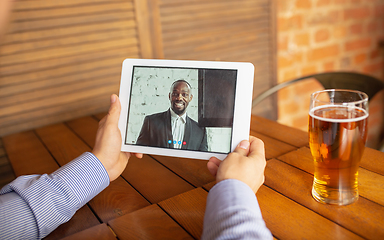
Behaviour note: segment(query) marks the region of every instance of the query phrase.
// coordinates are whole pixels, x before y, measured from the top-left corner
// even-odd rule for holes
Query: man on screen
[[[197,122],[188,117],[186,111],[189,103],[193,97],[190,84],[184,80],[176,80],[171,86],[169,94],[169,98],[171,105],[167,111],[146,116],[139,136],[135,144],[147,146],[154,146],[179,149],[197,150],[204,151],[208,151],[206,131],[204,127],[200,127]]]

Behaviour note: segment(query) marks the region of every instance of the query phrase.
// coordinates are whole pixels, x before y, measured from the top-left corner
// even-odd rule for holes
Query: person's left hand
[[[92,153],[98,158],[105,168],[108,174],[111,182],[112,181],[119,177],[124,170],[126,166],[131,155],[131,153],[121,152],[122,137],[119,129],[118,128],[118,124],[121,108],[120,102],[116,94],[111,95],[111,104],[108,113],[104,118],[100,120],[98,129],[96,137],[95,145]],[[143,154],[139,153],[135,153],[136,157],[142,158]]]
[[[208,169],[213,176],[216,176],[216,183],[228,179],[236,179],[241,181],[248,185],[252,189],[255,194],[264,182],[264,172],[266,165],[265,152],[264,145],[263,141],[255,137],[250,136],[250,141],[244,140],[237,146],[235,150],[231,153],[222,161],[214,157],[210,158],[207,164]]]

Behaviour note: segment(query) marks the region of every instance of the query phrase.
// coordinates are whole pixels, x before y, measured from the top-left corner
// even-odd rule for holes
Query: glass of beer
[[[368,95],[360,91],[348,90],[331,89],[315,92],[311,95],[309,115],[309,143],[315,166],[313,187],[312,188],[312,196],[319,202],[328,204],[345,205],[355,202],[358,198],[358,171],[359,165],[365,146],[367,134],[368,104]]]

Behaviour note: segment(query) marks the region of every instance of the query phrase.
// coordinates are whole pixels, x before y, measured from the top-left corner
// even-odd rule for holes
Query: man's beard
[[[181,101],[176,101],[172,103],[172,110],[178,115],[182,115],[186,110],[186,106],[185,102]],[[184,107],[180,108],[177,107],[178,103],[184,105],[182,106]]]

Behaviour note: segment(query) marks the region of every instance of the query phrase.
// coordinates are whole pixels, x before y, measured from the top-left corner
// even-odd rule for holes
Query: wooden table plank
[[[360,164],[360,168],[361,167],[379,174],[384,175],[384,160],[383,162],[384,157],[384,153],[380,151],[370,148],[365,148]]]
[[[311,155],[310,149],[306,147],[303,147],[278,157],[276,158],[305,171],[313,174],[314,170],[314,166],[313,159]]]
[[[50,240],[58,239],[75,234],[76,233],[97,225],[100,224],[100,223],[87,205],[84,205],[83,207],[79,209],[69,221],[61,225],[55,230],[48,235],[45,239]]]
[[[297,147],[308,146],[308,133],[301,130],[289,127],[268,119],[254,115],[252,115],[251,120],[251,131],[259,133],[268,136],[272,137],[281,141]]]
[[[100,112],[102,113],[94,114],[93,117],[94,117],[100,121],[102,118],[108,114],[108,112]]]
[[[61,123],[40,128],[36,130],[37,133],[59,164],[62,166],[76,158],[84,152],[91,151],[90,147],[72,131],[65,125],[65,124]]]
[[[261,139],[264,143],[265,147],[265,153],[266,159],[274,158],[281,155],[297,149],[296,147],[280,141],[276,139],[269,137],[259,133],[251,132],[251,135]]]
[[[384,176],[384,153],[371,148],[365,148],[360,164],[360,167],[379,174]],[[305,170],[308,172],[313,173],[314,169],[313,161],[311,155],[309,147],[304,147],[297,150],[298,151],[298,155],[303,158],[302,161],[296,162],[301,164],[300,168]],[[287,156],[283,155],[284,158],[290,156],[290,154],[294,154],[292,155],[293,157],[296,153],[293,152],[286,155]],[[282,157],[278,158],[282,159]],[[285,160],[289,161],[289,159]]]
[[[88,240],[86,239],[92,240],[96,239],[109,240],[115,240],[117,239],[114,234],[108,226],[104,223],[89,228],[80,232],[74,234],[61,239],[62,240]]]
[[[0,189],[4,186],[13,181],[16,177],[16,176],[13,171],[12,166],[10,163],[8,158],[6,157],[8,156],[1,156],[0,159]]]
[[[265,184],[289,198],[294,200],[298,203],[312,210],[367,239],[384,239],[384,229],[382,226],[384,222],[384,208],[380,205],[364,198],[359,198],[359,200],[353,204],[341,207],[333,205],[319,203],[312,198],[311,191],[313,177],[312,175],[278,160],[272,159],[267,162],[267,166],[265,172]],[[303,215],[301,219],[305,218]]]
[[[125,181],[123,178],[119,177],[114,181],[110,185],[110,186],[90,201],[89,204],[95,211],[101,220],[106,223],[112,219],[123,215],[137,210],[150,205],[150,203]]]
[[[0,157],[2,157],[6,155],[6,151],[5,153],[3,141],[0,137]]]
[[[353,233],[333,222],[291,200],[271,189],[263,185],[256,194],[258,199],[262,214],[267,226],[275,237],[278,239],[309,239],[313,240],[320,239],[362,239],[361,237]]]
[[[206,184],[215,180],[215,179],[210,173],[207,168],[207,161],[205,160],[188,159],[184,158],[168,157],[164,156],[150,155],[155,159],[167,167],[194,186],[196,187],[200,187]]]
[[[384,206],[384,176],[367,170],[360,167],[359,170],[359,175],[358,179],[359,183],[359,195],[368,199],[376,202]],[[313,160],[309,148],[304,147],[289,153],[282,156],[278,157],[278,159],[305,171],[313,175],[314,173],[314,169]],[[384,157],[384,153],[380,153]]]
[[[166,200],[159,203],[159,206],[163,209],[196,239],[200,239],[202,233],[204,216],[205,210],[206,200],[208,193],[200,187],[196,189],[192,190],[176,196]]]
[[[82,138],[84,142],[93,149],[95,143],[96,135],[98,128],[98,120],[90,116],[85,116],[87,117],[84,117],[73,120],[66,122],[69,128],[70,128],[77,134]]]
[[[216,183],[216,181],[214,181],[209,183],[208,183],[203,186],[204,189],[208,191],[210,191],[210,190]]]
[[[359,168],[358,187],[359,191],[359,195],[384,206],[384,176],[367,170],[362,168]]]
[[[194,187],[175,174],[155,160],[148,155],[144,155],[142,159],[139,159],[134,156],[131,156],[127,167],[122,175],[125,179],[151,203],[157,203],[161,201],[179,194],[193,189]]]
[[[116,234],[119,240],[132,240],[137,239],[139,240],[144,239],[148,240],[167,239],[194,239],[175,222],[162,210],[156,205],[152,205],[147,207],[123,216],[110,221],[108,223]]]
[[[121,178],[110,183],[109,187],[92,199],[89,203],[92,208],[103,222],[106,222],[112,218],[136,210],[141,207],[149,205],[147,201],[123,179]],[[65,164],[83,153],[92,149],[73,132],[68,127],[63,124],[57,124],[38,129],[37,132],[44,143],[55,158],[60,164]]]
[[[12,165],[13,170],[16,176],[32,174],[38,174],[51,173],[60,167],[56,162],[33,131],[29,131],[20,133],[9,135],[3,138],[4,147],[5,147],[9,160]]]

